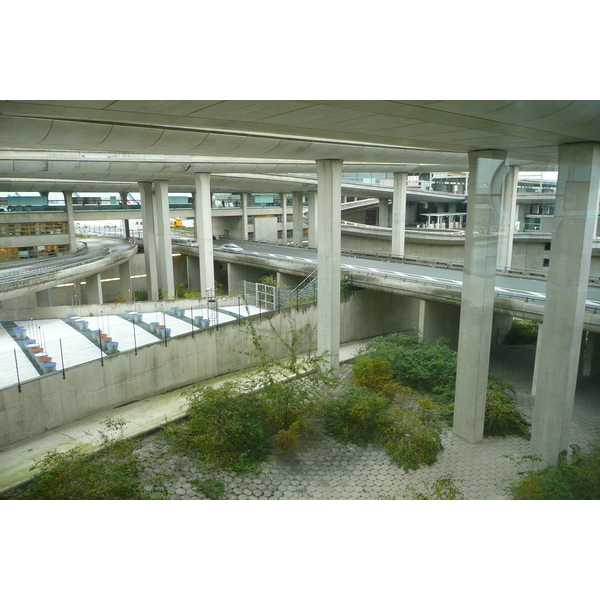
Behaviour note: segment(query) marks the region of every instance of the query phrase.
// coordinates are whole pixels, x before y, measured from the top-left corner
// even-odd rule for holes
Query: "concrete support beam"
[[[163,290],[163,295],[166,294],[166,298],[174,298],[175,294],[171,238],[169,205],[168,196],[168,181],[157,181],[153,183],[154,191],[155,224],[156,230],[158,259],[159,288]]]
[[[308,214],[308,242],[310,246],[317,247],[317,196],[315,192],[310,192],[307,194]]]
[[[127,261],[119,265],[119,291],[120,295],[126,297],[128,302],[132,302],[132,294],[131,271],[131,262]]]
[[[335,368],[339,367],[340,325],[341,232],[341,175],[343,161],[339,160],[316,160],[318,183],[318,280],[317,345],[318,353],[328,353],[331,367]]]
[[[283,192],[281,202],[282,212],[281,216],[282,226],[282,238],[283,243],[287,243],[287,194]]]
[[[498,244],[498,234],[502,184],[506,171],[506,151],[482,150],[469,153],[470,190],[468,195],[467,224],[461,305],[453,431],[458,436],[472,443],[481,441],[483,434],[494,304],[494,297]]]
[[[70,251],[77,251],[77,246],[74,213],[72,198],[72,191],[63,191],[67,216],[69,239],[69,247]]]
[[[146,267],[148,301],[159,301],[159,286],[157,256],[157,246],[154,210],[154,198],[152,186],[152,182],[139,182],[138,185],[140,190],[143,230],[143,236],[145,263]]]
[[[98,273],[86,278],[85,292],[86,300],[86,304],[103,304],[103,295],[102,290],[101,275]]]
[[[598,210],[600,185],[600,145],[592,142],[559,145],[559,168],[552,238],[544,314],[543,344],[539,347],[536,402],[535,400],[532,429],[531,453],[542,458],[544,464],[556,464],[560,453],[568,448],[570,430],[579,360],[581,336],[588,284],[593,236]]]
[[[302,192],[293,192],[293,242],[297,245],[302,245],[303,239],[303,226],[304,222],[302,208],[303,210],[302,202],[303,196]]]
[[[197,173],[194,175],[196,188],[194,205],[195,223],[195,236],[198,243],[199,253],[200,277],[200,291],[201,297],[208,297],[214,295],[215,291],[215,281],[213,251],[213,241],[211,207],[210,173]]]
[[[389,219],[388,214],[389,202],[387,198],[385,199],[379,199],[379,227],[388,227],[388,221]]]
[[[453,349],[458,347],[460,315],[460,306],[432,301],[419,300],[419,337],[429,341],[434,342],[440,337],[446,337],[450,342],[449,346]]]
[[[395,256],[403,256],[405,252],[406,205],[407,173],[394,173],[394,187],[392,209],[392,231],[391,254]]]
[[[241,193],[242,201],[242,236],[244,240],[248,239],[248,193]]]
[[[502,197],[500,215],[498,253],[498,267],[512,267],[512,254],[514,230],[514,224],[516,220],[516,210],[517,190],[519,166],[510,166],[502,188]]]

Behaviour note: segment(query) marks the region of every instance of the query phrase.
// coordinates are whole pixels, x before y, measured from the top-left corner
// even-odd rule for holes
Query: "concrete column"
[[[403,256],[405,253],[405,239],[406,217],[406,201],[407,173],[400,173],[396,172],[394,175],[394,192],[392,208],[392,231],[391,254],[395,256]]]
[[[211,207],[210,177],[210,173],[197,173],[194,175],[196,188],[194,209],[195,213],[195,236],[198,243],[199,253],[200,277],[200,291],[201,297],[207,297],[215,294],[214,258],[213,260],[213,241]]]
[[[293,192],[293,242],[297,245],[302,245],[303,239],[303,225],[302,200],[303,196],[302,192]]]
[[[242,236],[244,240],[248,239],[248,193],[242,193]]]
[[[388,227],[388,212],[389,202],[387,198],[385,199],[379,199],[379,227]]]
[[[535,356],[533,376],[531,396],[536,396],[537,390],[537,386],[539,366],[539,359],[541,351],[543,328],[543,323],[538,323],[538,331],[536,345],[536,352]]]
[[[198,259],[194,256],[186,255],[186,267],[187,285],[189,290],[195,289],[199,291],[201,290],[200,278],[199,263]]]
[[[74,220],[74,212],[72,200],[72,191],[63,191],[63,193],[67,215],[68,226],[69,240],[69,251],[76,251],[77,247],[76,234]]]
[[[310,246],[317,247],[317,196],[315,192],[309,192],[307,196],[308,208],[308,242]]]
[[[175,294],[170,223],[170,218],[168,198],[168,181],[157,181],[153,183],[154,190],[155,226],[156,228],[158,259],[159,288],[162,289],[167,298],[174,298]]]
[[[600,373],[600,334],[593,332],[588,332],[583,364],[583,376],[593,376]]]
[[[284,244],[287,243],[287,194],[283,192],[281,201],[282,211],[282,240]]]
[[[514,230],[514,225],[516,218],[516,212],[517,190],[519,166],[510,166],[502,188],[502,195],[500,215],[498,251],[498,267],[511,267],[512,263],[512,253]]]
[[[419,300],[419,337],[429,341],[434,342],[440,337],[446,337],[450,342],[449,346],[453,349],[457,348],[459,336],[460,306],[432,301]]]
[[[341,175],[343,161],[339,160],[316,160],[318,183],[318,297],[317,320],[317,348],[319,354],[328,353],[331,367],[335,368],[339,366],[340,328],[341,235]]]
[[[472,443],[480,441],[483,437],[484,420],[493,316],[494,297],[498,244],[498,234],[502,184],[506,171],[506,151],[482,150],[469,152],[470,190],[468,200],[468,212],[463,275],[453,431],[458,436]]]
[[[102,289],[101,276],[98,272],[98,274],[93,275],[86,278],[85,292],[86,300],[86,304],[103,304],[103,298]]]
[[[119,265],[119,292],[122,296],[126,297],[128,302],[132,302],[132,295],[131,272],[131,263],[132,262],[128,261]]]
[[[544,344],[539,347],[537,392],[533,415],[531,453],[541,457],[544,464],[556,464],[560,453],[568,447],[580,350],[580,343],[588,285],[593,233],[598,210],[600,174],[600,145],[591,142],[559,145],[559,168],[548,276],[543,329]]]
[[[138,182],[141,196],[141,203],[143,230],[143,239],[145,263],[146,268],[148,301],[159,301],[159,286],[157,256],[157,246],[155,222],[154,211],[154,198],[151,182]]]

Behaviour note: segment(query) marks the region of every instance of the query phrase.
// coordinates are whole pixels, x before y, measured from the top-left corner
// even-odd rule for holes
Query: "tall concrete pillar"
[[[282,222],[282,240],[284,244],[287,243],[287,193],[282,193],[281,205],[282,207],[282,214],[281,218]]]
[[[242,193],[242,236],[244,240],[248,239],[248,193]]]
[[[315,247],[317,246],[317,196],[315,192],[309,192],[307,196],[308,212],[308,242],[310,246]]]
[[[154,210],[154,198],[152,186],[152,182],[139,182],[138,185],[140,190],[143,230],[143,239],[145,263],[146,268],[148,301],[159,301],[159,287],[156,232]]]
[[[544,314],[543,336],[544,342],[539,349],[537,385],[532,427],[531,453],[542,458],[544,464],[556,464],[560,453],[568,447],[579,359],[581,334],[588,286],[593,234],[598,210],[600,185],[600,143],[574,143],[559,146],[559,168],[552,238]]]
[[[514,230],[514,224],[516,219],[517,190],[519,166],[510,166],[502,188],[502,195],[500,216],[498,250],[498,267],[511,267],[512,263],[512,254]]]
[[[130,260],[120,264],[119,267],[119,291],[120,295],[126,297],[128,302],[132,301],[132,295],[131,272],[131,264]]]
[[[163,290],[163,294],[168,298],[174,298],[175,294],[170,223],[170,218],[168,196],[168,181],[157,181],[153,183],[154,193],[155,223],[156,230],[159,288]]]
[[[303,222],[304,224],[302,209],[302,200],[303,196],[302,192],[293,192],[293,242],[297,245],[302,245],[303,239]]]
[[[201,297],[208,297],[215,294],[215,284],[213,250],[213,241],[211,207],[210,173],[194,173],[196,190],[194,207],[195,215],[195,236],[198,243],[199,253],[200,279],[200,291]]]
[[[405,253],[405,239],[406,217],[406,201],[407,173],[394,172],[394,191],[392,207],[392,231],[391,254],[395,256],[403,256]]]
[[[506,171],[506,151],[482,150],[469,152],[470,189],[468,199],[467,218],[459,335],[453,432],[458,436],[472,443],[481,441],[483,434],[493,317],[494,297],[498,244],[498,234],[502,184]]]
[[[76,251],[77,247],[75,227],[74,211],[73,207],[72,196],[72,191],[63,191],[63,193],[67,215],[68,226],[69,240],[69,251]]]
[[[388,212],[389,202],[387,198],[385,199],[379,199],[379,227],[388,227]]]
[[[86,278],[85,292],[87,304],[103,304],[103,297],[102,290],[101,275],[97,273]]]
[[[331,367],[335,368],[339,366],[340,329],[341,243],[341,186],[342,160],[316,160],[318,183],[318,296],[317,321],[317,347],[319,354],[328,353]]]

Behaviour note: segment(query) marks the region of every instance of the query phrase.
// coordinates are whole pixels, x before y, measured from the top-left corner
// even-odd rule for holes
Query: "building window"
[[[547,242],[546,244],[545,242],[544,250],[546,251],[550,251],[551,249],[551,242]]]
[[[544,258],[543,261],[543,267],[548,267],[549,265],[550,259],[548,258]]]
[[[279,239],[283,239],[283,235],[281,230],[277,232],[277,238]]]

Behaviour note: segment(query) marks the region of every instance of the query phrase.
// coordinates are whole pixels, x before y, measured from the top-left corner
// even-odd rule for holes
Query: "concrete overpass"
[[[403,255],[407,172],[469,170],[468,223],[466,235],[454,433],[474,443],[482,437],[497,261],[508,266],[517,170],[559,170],[545,313],[539,355],[538,386],[533,429],[532,451],[552,463],[566,447],[578,364],[592,241],[598,212],[598,185],[600,178],[600,105],[598,101],[184,101],[31,101],[0,103],[0,148],[6,151],[107,152],[110,156],[104,162],[112,181],[137,182],[142,195],[143,219],[148,225],[149,273],[158,280],[154,285],[171,289],[170,244],[166,244],[165,207],[170,184],[195,186],[201,280],[210,288],[213,259],[210,223],[210,190],[217,163],[240,165],[239,170],[251,172],[267,161],[312,161],[317,175],[319,274],[318,350],[331,352],[334,366],[339,347],[340,198],[342,169],[349,163],[364,163],[366,169],[385,164],[385,171],[395,173],[392,213],[392,255]],[[201,157],[190,161],[186,173],[156,172],[140,163],[140,169],[119,171],[120,165],[111,157],[125,153]],[[77,159],[69,172],[67,162],[41,162],[27,178],[50,183],[50,163],[64,182],[86,178]],[[19,175],[7,165],[1,172],[9,180]],[[250,177],[237,190],[247,194]],[[228,181],[231,191],[236,180],[235,173]]]

